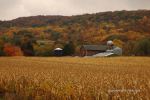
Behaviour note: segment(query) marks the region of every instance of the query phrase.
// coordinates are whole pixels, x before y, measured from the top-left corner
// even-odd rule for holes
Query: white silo
[[[107,45],[109,50],[113,49],[114,44],[113,41],[107,41]]]

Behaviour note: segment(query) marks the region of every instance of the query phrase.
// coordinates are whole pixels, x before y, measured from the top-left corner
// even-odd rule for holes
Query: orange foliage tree
[[[23,54],[20,48],[21,47],[18,47],[8,43],[4,44],[4,50],[3,48],[4,53],[8,56],[23,56]]]

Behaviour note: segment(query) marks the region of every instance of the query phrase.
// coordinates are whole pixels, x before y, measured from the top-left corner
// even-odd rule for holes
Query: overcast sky
[[[150,9],[150,0],[0,0],[0,20],[10,20],[19,17],[26,16],[45,15],[74,15],[87,13],[91,13],[107,11],[122,10],[129,10],[146,9]]]

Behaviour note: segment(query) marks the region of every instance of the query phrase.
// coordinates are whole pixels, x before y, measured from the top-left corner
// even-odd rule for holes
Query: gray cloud
[[[150,9],[149,3],[150,5],[150,0],[0,0],[0,19],[3,20],[7,20],[12,19],[23,16],[43,15],[73,15],[87,13],[92,13],[104,11],[124,10],[146,9]]]

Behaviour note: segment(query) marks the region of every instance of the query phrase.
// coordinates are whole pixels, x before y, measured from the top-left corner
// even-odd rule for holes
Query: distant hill
[[[77,48],[83,44],[97,44],[104,43],[108,40],[116,40],[116,39],[124,43],[126,43],[129,41],[137,41],[143,38],[145,38],[150,37],[150,10],[125,11],[124,9],[124,11],[104,12],[97,13],[93,14],[88,14],[73,16],[41,16],[21,17],[13,20],[7,21],[0,21],[0,35],[6,35],[6,37],[11,38],[14,36],[16,37],[20,37],[21,38],[26,33],[32,35],[34,38],[34,40],[50,40],[55,41],[55,46],[53,47],[61,47],[69,41],[73,41]]]
[[[7,21],[0,21],[0,27],[10,27],[14,26],[21,27],[30,27],[43,26],[55,24],[62,25],[66,25],[78,23],[78,24],[82,24],[87,23],[87,21],[91,22],[92,23],[98,23],[107,22],[111,22],[115,24],[116,24],[120,21],[130,22],[131,21],[137,21],[145,16],[148,16],[146,17],[150,18],[150,10],[146,10],[130,11],[125,11],[125,10],[123,11],[106,12],[97,13],[93,14],[89,14],[73,16],[37,16],[25,17],[21,17],[13,20]]]
[[[123,33],[131,31],[134,32],[138,32],[144,35],[145,34],[150,34],[150,10],[140,10],[136,11],[122,11],[108,12],[104,12],[92,14],[79,15],[75,16],[40,16],[22,17],[13,20],[7,21],[0,21],[0,31],[4,30],[3,29],[8,30],[13,27],[22,28],[33,28],[51,26],[56,26],[60,28],[63,28],[70,33],[78,33],[76,34],[82,33],[78,31],[80,31],[84,32],[84,34],[91,32],[90,34],[93,35],[99,31],[105,31],[106,35],[111,34],[115,34],[112,32],[116,31],[116,33]],[[57,30],[58,29],[54,30],[57,31]]]

